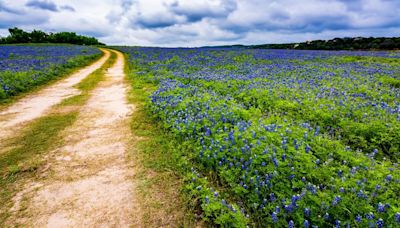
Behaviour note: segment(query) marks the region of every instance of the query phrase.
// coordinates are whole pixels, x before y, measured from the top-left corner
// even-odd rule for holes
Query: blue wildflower
[[[329,213],[325,213],[324,217],[323,215],[324,220],[329,220],[330,218],[330,217]]]
[[[360,223],[362,220],[362,216],[361,215],[357,215],[355,219],[356,221],[356,222]]]
[[[227,204],[225,200],[226,199],[222,199],[221,201],[222,205],[226,205]]]
[[[308,153],[309,153],[309,152],[311,149],[311,147],[307,144],[305,148],[305,152]]]
[[[274,193],[270,193],[270,200],[273,202],[276,200],[275,195]]]
[[[304,228],[309,228],[310,226],[310,224],[308,220],[305,220],[303,224],[304,226]]]
[[[373,213],[374,212],[370,212],[366,214],[365,217],[369,220],[373,220],[375,217]]]
[[[385,212],[385,205],[384,205],[380,202],[379,201],[377,208],[378,213],[381,213]]]
[[[341,221],[340,220],[336,220],[335,223],[335,228],[340,228],[341,224]]]
[[[380,217],[376,223],[377,227],[379,228],[383,228],[384,224],[383,218],[382,220]]]
[[[288,223],[288,228],[294,228],[294,223],[291,219]]]
[[[396,222],[400,224],[400,212],[396,212],[395,217]]]
[[[275,223],[279,222],[278,221],[277,213],[275,212],[274,211],[271,215],[272,221]]]
[[[335,196],[334,201],[333,199],[332,205],[335,206],[341,201],[341,197],[339,196]]]
[[[306,217],[310,217],[311,213],[311,210],[308,208],[304,208],[304,214]]]
[[[278,159],[277,161],[276,157],[273,158],[273,162],[276,168],[277,167],[279,166]]]

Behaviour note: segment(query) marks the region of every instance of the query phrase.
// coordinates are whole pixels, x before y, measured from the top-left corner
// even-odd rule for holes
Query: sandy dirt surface
[[[101,67],[106,61],[110,55],[109,51],[103,49],[104,56],[94,63],[78,71],[67,78],[60,81],[39,91],[25,97],[5,109],[0,111],[0,146],[10,137],[15,134],[27,123],[41,116],[54,105],[59,103],[64,99],[81,93],[78,89],[73,88],[73,86],[79,83],[83,79],[93,72]]]
[[[117,62],[108,71],[105,79],[92,93],[88,103],[83,106],[76,122],[63,133],[65,145],[48,155],[49,167],[38,182],[27,184],[24,188],[14,199],[16,205],[11,209],[15,213],[21,210],[20,205],[26,205],[23,213],[13,216],[17,225],[25,227],[141,227],[139,206],[135,197],[134,167],[127,155],[131,134],[129,126],[129,118],[135,108],[128,104],[126,95],[128,87],[124,82],[124,56],[118,52]]]

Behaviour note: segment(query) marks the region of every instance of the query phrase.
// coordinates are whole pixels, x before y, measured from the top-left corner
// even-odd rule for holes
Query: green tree
[[[38,30],[34,30],[31,32],[26,32],[16,27],[14,28],[9,29],[10,36],[3,38],[0,37],[0,44],[26,43],[66,43],[82,45],[105,45],[99,42],[96,38],[79,35],[73,32],[66,32],[52,33],[48,34],[42,31]]]
[[[30,41],[29,33],[26,32],[21,29],[14,27],[15,28],[11,28],[8,30],[10,34],[11,35],[7,38],[12,41],[10,42],[17,43],[29,43]]]
[[[38,30],[33,30],[30,34],[32,44],[33,43],[44,43],[48,42],[48,36],[45,32]]]

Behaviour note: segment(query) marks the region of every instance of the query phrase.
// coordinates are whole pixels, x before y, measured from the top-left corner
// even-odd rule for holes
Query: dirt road
[[[124,56],[118,52],[116,63],[106,72],[106,79],[99,84],[97,88],[92,91],[90,99],[80,110],[77,121],[61,134],[65,141],[65,145],[48,154],[48,168],[38,181],[27,183],[18,194],[14,197],[15,205],[12,211],[15,215],[11,216],[17,224],[26,227],[140,227],[140,211],[135,196],[135,183],[133,179],[135,172],[127,156],[131,134],[129,126],[129,118],[135,108],[127,103],[126,93],[128,88],[124,81]],[[54,90],[55,94],[59,94],[54,88],[43,94],[48,94]],[[13,123],[25,118],[19,116]],[[64,86],[64,91],[73,91]],[[64,92],[62,97],[66,97]]]

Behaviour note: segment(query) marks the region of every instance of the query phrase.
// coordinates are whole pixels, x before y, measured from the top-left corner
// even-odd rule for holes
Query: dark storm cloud
[[[44,0],[45,1],[37,0],[32,0],[28,2],[27,1],[26,6],[38,9],[46,10],[56,12],[58,11],[57,5],[54,3],[50,1]]]

